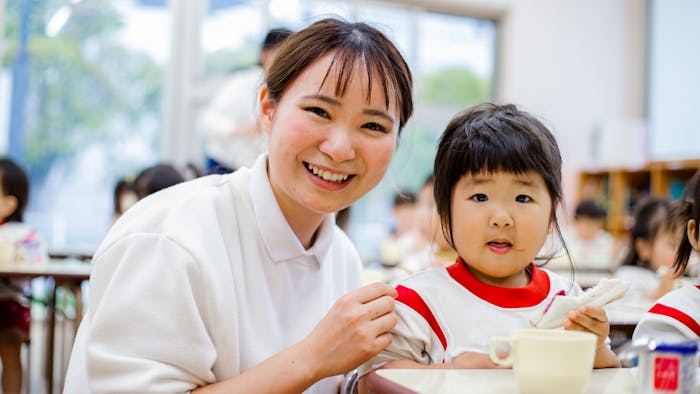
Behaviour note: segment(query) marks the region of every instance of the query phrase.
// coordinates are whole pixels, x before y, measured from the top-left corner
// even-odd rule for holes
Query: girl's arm
[[[393,313],[395,290],[387,285],[376,283],[356,290],[340,298],[314,329],[311,334],[302,341],[269,358],[258,365],[233,378],[193,390],[194,393],[266,392],[285,393],[300,393],[317,381],[323,378],[342,374],[356,367],[378,353],[391,343],[389,331],[396,324],[397,318]]]
[[[617,368],[622,365],[614,352],[610,349],[606,342],[608,336],[610,331],[610,325],[605,310],[600,307],[583,306],[577,310],[570,311],[563,325],[566,330],[571,330],[589,332],[594,334],[598,337],[595,357],[594,362],[594,368]]]

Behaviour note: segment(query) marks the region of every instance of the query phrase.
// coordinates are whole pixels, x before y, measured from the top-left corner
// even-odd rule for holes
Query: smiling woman
[[[114,225],[94,256],[89,310],[79,330],[68,371],[65,393],[138,392],[145,390],[169,392],[230,392],[335,393],[340,377],[377,353],[390,342],[389,330],[397,323],[393,311],[395,290],[379,282],[359,289],[361,261],[352,243],[335,224],[334,213],[368,193],[382,179],[393,154],[399,132],[412,112],[412,75],[397,49],[381,32],[365,24],[324,19],[291,36],[281,48],[259,96],[261,128],[269,135],[269,154],[259,157],[253,168],[243,168],[230,175],[206,177],[174,186],[137,203]],[[196,349],[184,353],[176,349]]]

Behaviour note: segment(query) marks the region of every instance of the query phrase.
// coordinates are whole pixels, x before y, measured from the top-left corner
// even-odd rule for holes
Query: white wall
[[[643,111],[644,61],[644,10],[638,6],[643,1],[609,0],[513,0],[503,18],[500,60],[498,100],[513,102],[544,118],[553,129],[560,144],[564,161],[565,192],[568,207],[573,208],[577,187],[576,173],[580,168],[595,166],[591,161],[591,134],[606,120],[641,116]]]

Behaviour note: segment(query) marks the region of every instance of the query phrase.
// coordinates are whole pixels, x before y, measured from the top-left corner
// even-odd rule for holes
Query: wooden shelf
[[[649,196],[663,196],[676,199],[681,197],[685,184],[694,173],[700,169],[700,159],[691,160],[650,162],[648,166],[637,168],[621,168],[597,169],[581,172],[579,182],[579,201],[588,198],[594,199],[604,207],[608,213],[606,226],[608,231],[614,236],[619,238],[627,234],[631,224],[631,216],[634,206],[639,200]]]

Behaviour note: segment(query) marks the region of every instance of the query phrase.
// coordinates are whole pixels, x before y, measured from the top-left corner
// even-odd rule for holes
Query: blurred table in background
[[[83,309],[81,285],[83,281],[89,280],[91,268],[89,263],[75,259],[60,259],[52,258],[47,264],[16,264],[0,266],[0,279],[11,278],[19,278],[32,279],[41,277],[46,278],[46,304],[47,318],[46,334],[45,377],[47,393],[51,394],[53,390],[54,354],[56,324],[56,290],[60,287],[73,294],[76,300],[75,323],[76,331],[82,317]]]

